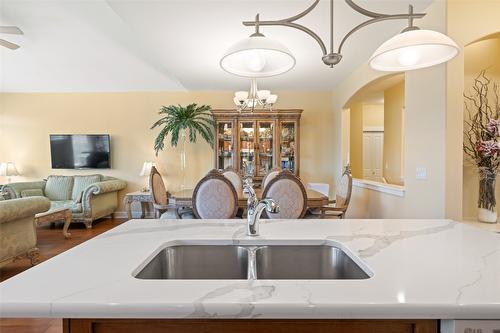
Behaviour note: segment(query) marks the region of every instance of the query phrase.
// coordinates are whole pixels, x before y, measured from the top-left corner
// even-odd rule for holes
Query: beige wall
[[[384,128],[384,104],[363,104],[363,128],[371,127],[375,127]]]
[[[405,84],[404,81],[384,91],[384,139],[383,172],[384,176],[388,183],[392,184],[403,185],[403,159],[404,129],[403,116],[405,97]]]
[[[464,67],[464,59],[465,55],[463,51],[464,46],[486,36],[500,31],[500,21],[497,16],[500,11],[500,1],[480,0],[453,0],[447,2],[447,33],[458,44],[462,51],[458,56],[447,64],[447,89],[446,146],[446,215],[451,218],[462,219],[464,212],[463,204],[464,192],[476,191],[472,189],[464,189],[462,180],[469,175],[463,167],[463,154],[462,150],[463,134],[463,91],[465,86]]]
[[[23,175],[15,180],[39,180],[51,174],[89,174],[97,171],[52,170],[50,160],[49,134],[62,133],[107,133],[111,134],[112,168],[101,172],[128,181],[128,187],[123,193],[140,189],[146,181],[138,175],[145,160],[156,161],[165,178],[168,190],[176,191],[180,185],[180,160],[178,151],[169,147],[156,158],[153,149],[153,141],[158,131],[149,129],[151,125],[158,117],[157,112],[162,105],[197,103],[210,105],[215,108],[232,107],[232,92],[131,92],[127,93],[0,93],[0,161],[14,161]],[[332,166],[335,157],[328,151],[330,143],[334,141],[333,131],[332,92],[278,91],[279,101],[276,107],[304,109],[301,125],[301,178],[306,182],[325,182],[333,184]],[[209,170],[213,167],[213,151],[206,143],[200,142],[195,144],[188,144],[186,185],[192,187]],[[4,178],[0,177],[0,183],[5,182]]]
[[[353,177],[358,178],[363,178],[363,106],[361,102],[357,102],[350,105],[350,132],[349,130],[350,139],[349,137],[350,142],[349,146],[350,148],[349,159],[352,173]]]
[[[398,197],[385,193],[357,187],[348,213],[348,217],[397,218],[443,218],[445,214],[445,142],[446,128],[445,124],[446,114],[446,64],[426,69],[406,73],[405,78],[406,85],[405,90],[406,105],[405,124],[405,161],[404,165],[405,183],[405,197]],[[342,109],[352,96],[362,87],[368,83],[387,74],[373,71],[365,63],[341,83],[334,91],[334,100],[335,124],[340,124]],[[446,3],[438,1],[433,3],[426,11],[428,15],[417,23],[420,27],[444,32],[446,28]],[[342,128],[336,128],[335,137],[340,143],[333,147],[337,157],[341,154]],[[427,180],[415,180],[415,172],[417,167],[423,167],[427,169]],[[342,169],[341,163],[342,160],[339,156],[335,163],[336,180]]]

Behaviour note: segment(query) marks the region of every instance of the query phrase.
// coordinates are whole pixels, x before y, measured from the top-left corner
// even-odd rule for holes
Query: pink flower
[[[499,132],[500,121],[495,119],[490,119],[488,123],[486,125],[486,129],[490,135],[497,137],[499,136],[500,130]]]
[[[476,151],[477,151],[482,155],[486,157],[497,155],[500,150],[500,148],[498,144],[495,140],[489,140],[487,141],[481,141],[476,147]]]

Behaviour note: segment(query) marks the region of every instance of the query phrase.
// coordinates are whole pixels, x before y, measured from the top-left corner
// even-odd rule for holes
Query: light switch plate
[[[416,170],[416,179],[419,180],[426,180],[427,178],[427,169],[424,167],[417,167]]]

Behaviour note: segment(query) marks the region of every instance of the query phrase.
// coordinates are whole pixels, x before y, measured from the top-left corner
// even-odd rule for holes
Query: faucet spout
[[[279,207],[273,199],[264,199],[259,201],[257,205],[251,207],[250,204],[248,208],[247,219],[247,236],[259,236],[259,223],[262,212],[265,210],[270,213],[279,213]]]

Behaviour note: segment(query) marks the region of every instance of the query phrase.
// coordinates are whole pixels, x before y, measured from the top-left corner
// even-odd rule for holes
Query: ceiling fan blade
[[[0,33],[11,34],[15,34],[22,35],[24,34],[22,30],[19,28],[15,26],[0,26]]]
[[[3,46],[12,50],[15,50],[19,48],[20,46],[16,44],[12,43],[2,39],[0,39],[0,46]]]

